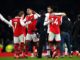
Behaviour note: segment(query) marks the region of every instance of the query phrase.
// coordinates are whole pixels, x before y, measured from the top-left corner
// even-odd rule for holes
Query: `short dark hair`
[[[53,9],[54,8],[53,5],[48,5],[47,8],[49,8]]]
[[[56,11],[56,6],[54,5],[48,5],[47,8],[51,8],[52,10]]]
[[[21,17],[24,13],[24,11],[19,11],[18,16]]]
[[[33,10],[35,9],[31,7],[27,7],[27,9],[29,9]]]
[[[34,10],[31,8],[26,8],[29,9]]]

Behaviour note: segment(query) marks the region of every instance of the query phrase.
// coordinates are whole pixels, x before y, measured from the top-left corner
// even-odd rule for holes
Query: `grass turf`
[[[35,57],[36,58],[30,58],[32,57],[21,59],[16,59],[12,57],[0,57],[0,60],[80,60],[80,57],[74,56],[71,58],[67,57],[61,58],[57,58],[55,59],[43,57],[44,58],[39,59]]]

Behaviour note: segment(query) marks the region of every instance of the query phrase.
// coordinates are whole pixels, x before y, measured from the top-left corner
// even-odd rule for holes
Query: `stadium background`
[[[74,21],[78,13],[79,15],[80,11],[80,6],[79,8],[80,4],[80,0],[0,0],[0,12],[2,12],[5,16],[12,15],[13,15],[12,12],[17,9],[21,9],[25,10],[26,8],[30,6],[31,7],[32,7],[37,11],[39,11],[47,8],[45,7],[48,5],[54,5],[56,7],[56,11],[61,11],[65,12],[69,15],[72,20],[73,21]]]

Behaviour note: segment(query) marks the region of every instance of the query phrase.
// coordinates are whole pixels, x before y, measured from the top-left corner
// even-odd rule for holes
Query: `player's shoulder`
[[[12,19],[20,19],[22,17],[15,17]]]
[[[15,21],[21,20],[20,19],[20,17],[15,17],[10,20]]]
[[[48,15],[49,17],[49,13],[45,13],[46,18]]]

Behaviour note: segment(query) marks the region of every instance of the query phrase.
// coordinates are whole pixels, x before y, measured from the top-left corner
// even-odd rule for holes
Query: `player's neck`
[[[21,18],[19,16],[15,16],[15,18]]]

